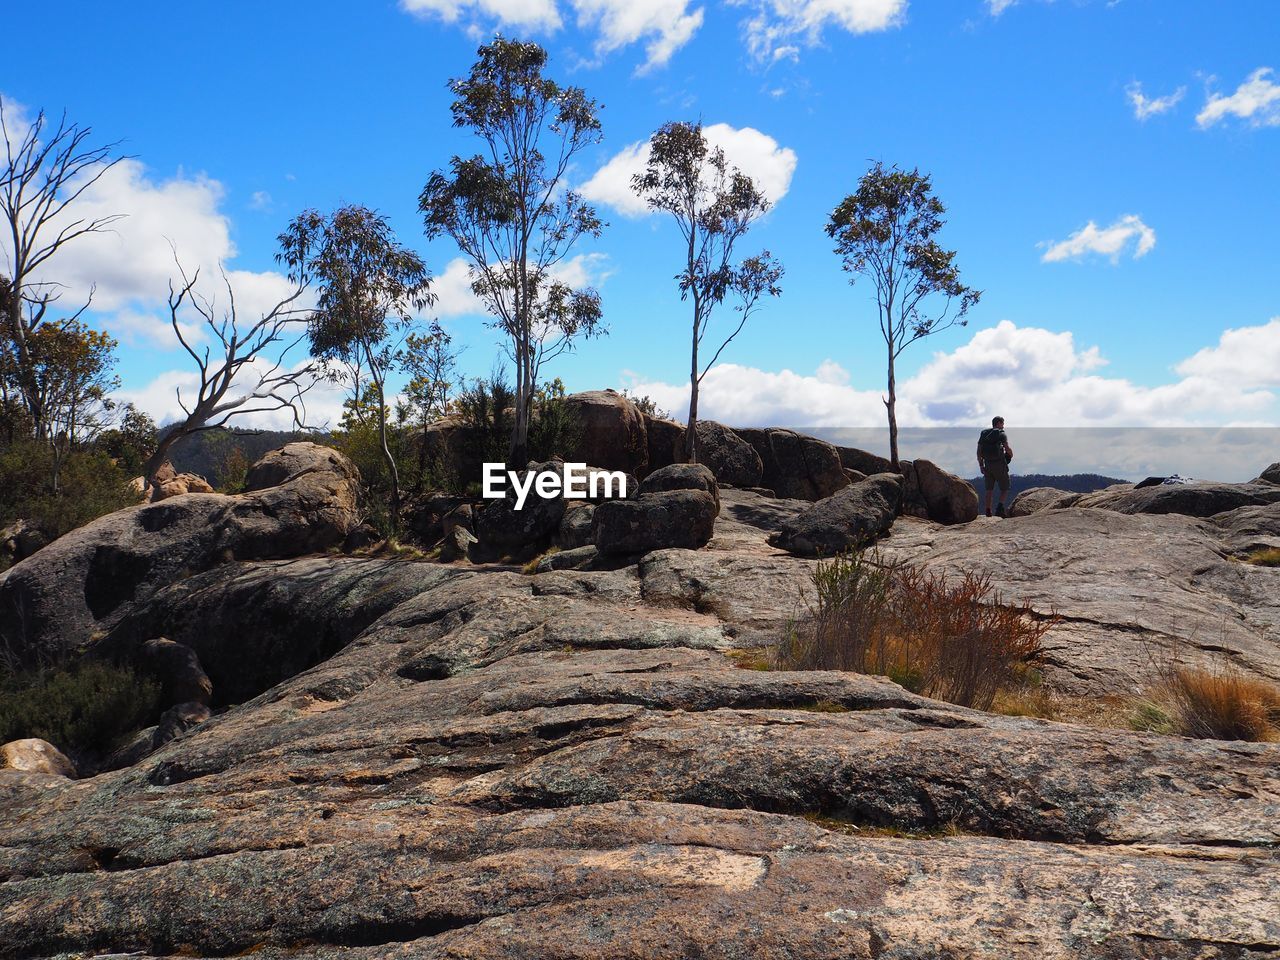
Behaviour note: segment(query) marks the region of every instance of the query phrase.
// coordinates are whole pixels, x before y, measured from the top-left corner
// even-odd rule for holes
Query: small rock
[[[555,537],[555,545],[565,551],[588,546],[591,542],[595,505],[575,501],[567,508]]]
[[[534,571],[539,574],[558,570],[571,570],[583,568],[597,558],[598,553],[594,544],[547,554],[540,559]]]
[[[170,708],[163,713],[153,735],[153,749],[157,749],[179,736],[208,720],[212,715],[209,707],[203,704],[191,702],[178,704]]]
[[[348,534],[343,544],[343,552],[350,553],[369,548],[382,541],[382,536],[373,526],[367,523],[363,523]]]
[[[477,537],[463,526],[456,526],[444,539],[441,544],[440,560],[444,563],[453,563],[470,559],[473,546],[478,543]]]
[[[0,770],[13,770],[28,773],[43,774],[75,779],[77,775],[76,769],[70,760],[54,746],[46,741],[35,738],[27,738],[9,742],[0,747]]]

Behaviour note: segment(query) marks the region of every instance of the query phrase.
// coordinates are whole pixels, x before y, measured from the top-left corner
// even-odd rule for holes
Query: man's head
[[[1005,423],[1004,417],[997,416],[992,419],[992,426],[995,428],[1003,428]]]

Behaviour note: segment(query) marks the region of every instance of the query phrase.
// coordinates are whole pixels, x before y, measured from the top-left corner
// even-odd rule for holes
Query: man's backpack
[[[981,455],[984,460],[988,459],[997,461],[1004,458],[1004,446],[1007,439],[1003,429],[992,427],[983,430],[979,437],[978,446]]]

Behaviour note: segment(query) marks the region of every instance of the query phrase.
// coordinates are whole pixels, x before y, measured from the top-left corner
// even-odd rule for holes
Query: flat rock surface
[[[1186,740],[987,715],[919,698],[884,679],[828,672],[747,671],[726,654],[784,630],[812,564],[768,548],[767,534],[804,505],[726,490],[715,539],[703,551],[657,550],[623,570],[543,572],[334,556],[228,563],[162,589],[126,612],[105,642],[127,646],[143,634],[203,645],[200,660],[213,678],[257,645],[301,670],[257,666],[231,706],[132,767],[79,781],[0,772],[0,958],[120,952],[149,957],[540,958],[1245,958],[1280,957],[1280,746]],[[1053,633],[1062,676],[1105,686],[1116,674],[1105,653],[1130,619],[1153,636],[1176,636],[1179,616],[1236,609],[1262,622],[1267,581],[1253,582],[1218,546],[1223,529],[1205,520],[1096,511],[1061,511],[947,529],[922,521],[899,521],[885,546],[943,564],[981,564],[1004,586],[1072,617]],[[1267,670],[1265,639],[1239,654]]]

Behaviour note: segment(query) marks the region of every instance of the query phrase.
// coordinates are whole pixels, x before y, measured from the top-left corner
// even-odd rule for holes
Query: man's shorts
[[[983,471],[985,491],[993,491],[997,485],[1002,493],[1007,493],[1010,486],[1009,464],[1000,457],[997,463],[990,460],[985,461]]]

